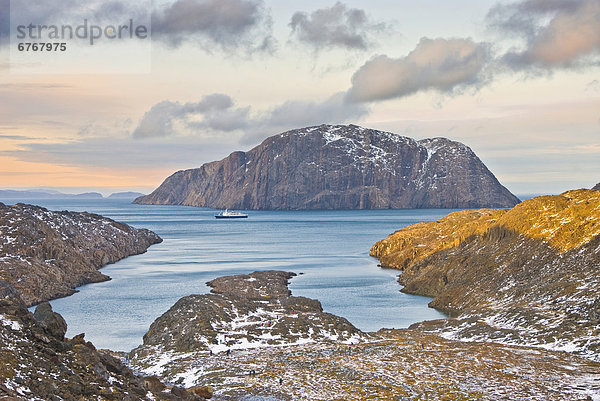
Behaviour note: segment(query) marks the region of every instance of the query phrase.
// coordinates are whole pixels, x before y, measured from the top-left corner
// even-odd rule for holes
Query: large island
[[[135,204],[172,204],[215,208],[277,210],[344,209],[435,208],[511,207],[520,202],[495,177],[469,147],[461,143],[442,138],[416,140],[391,133],[349,125],[323,125],[293,130],[271,137],[247,152],[235,152],[222,160],[204,164],[199,168],[175,172],[150,194],[136,199]]]

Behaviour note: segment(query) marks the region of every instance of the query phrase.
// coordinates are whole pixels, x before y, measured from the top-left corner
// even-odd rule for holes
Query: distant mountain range
[[[263,210],[352,209],[514,207],[520,200],[502,186],[470,148],[460,143],[443,138],[416,140],[391,133],[349,125],[322,125],[289,131],[269,138],[248,152],[237,151],[222,160],[204,164],[199,168],[176,172],[149,195],[138,198],[133,203],[144,204],[170,204],[220,208]]]
[[[97,192],[89,192],[77,194],[67,194],[55,190],[39,189],[33,190],[0,190],[0,200],[25,200],[48,199],[68,199],[72,198],[85,199],[104,199],[103,195]],[[134,199],[145,194],[137,192],[117,192],[119,193],[114,193],[107,197],[107,199]]]

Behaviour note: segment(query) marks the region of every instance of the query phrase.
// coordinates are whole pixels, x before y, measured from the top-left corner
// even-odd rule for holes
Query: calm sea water
[[[377,268],[377,261],[368,255],[371,245],[401,227],[418,222],[438,220],[451,210],[307,211],[282,212],[251,211],[248,220],[215,220],[215,210],[191,207],[134,205],[122,200],[68,200],[40,200],[35,203],[53,210],[90,211],[139,227],[149,228],[161,236],[165,242],[150,247],[147,253],[130,257],[101,269],[113,280],[83,286],[72,296],[52,301],[53,308],[64,316],[68,324],[68,337],[83,332],[97,347],[127,351],[138,345],[152,322],[184,295],[208,293],[206,282],[219,276],[252,272],[257,270],[278,269],[302,274],[292,279],[290,287],[294,295],[320,299],[325,311],[345,317],[362,330],[373,331],[383,328],[402,328],[419,321],[441,318],[444,314],[427,307],[429,298],[403,294],[396,280],[399,271]]]

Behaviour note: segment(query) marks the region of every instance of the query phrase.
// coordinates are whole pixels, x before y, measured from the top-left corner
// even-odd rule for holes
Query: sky
[[[50,0],[37,2],[0,0],[0,188],[52,187],[75,193],[93,189],[106,194],[120,190],[151,191],[173,172],[223,158],[234,150],[248,150],[268,137],[295,128],[323,124],[354,124],[416,138],[446,137],[469,145],[501,182],[515,194],[556,193],[575,188],[590,187],[600,181],[600,2],[596,0],[424,0],[316,1],[248,0],[102,1]],[[101,29],[131,22],[148,28],[149,35],[112,40],[102,36],[91,46],[88,39],[59,38],[69,47],[66,51],[34,52],[18,51],[18,43],[35,42],[33,37],[18,38],[17,25],[75,26],[85,20]]]

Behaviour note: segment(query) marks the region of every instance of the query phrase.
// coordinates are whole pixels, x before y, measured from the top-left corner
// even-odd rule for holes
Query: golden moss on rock
[[[537,197],[521,203],[506,213],[498,220],[497,225],[501,226],[532,238],[543,240],[562,252],[577,248],[586,243],[596,236],[600,234],[600,192],[585,189],[564,192],[562,195]]]
[[[437,221],[429,223],[419,223],[404,228],[392,234],[385,239],[374,244],[369,254],[379,259],[384,267],[390,267],[402,269],[412,262],[423,259],[431,254],[457,246],[467,238],[474,234],[484,234],[492,223],[496,221],[507,210],[480,209],[482,210],[468,210],[452,213]]]
[[[411,263],[421,260],[434,253],[456,247],[473,235],[485,236],[495,229],[507,230],[546,242],[561,252],[565,252],[585,244],[600,233],[600,192],[582,189],[566,192],[560,195],[537,197],[523,202],[511,209],[494,210],[492,209],[468,210],[452,213],[438,221],[427,223],[420,223],[403,228],[373,245],[369,254],[381,260],[382,266],[402,269]]]
[[[501,341],[514,344],[524,344],[574,352],[591,359],[600,361],[600,329],[598,292],[600,288],[600,192],[591,190],[573,190],[554,196],[542,196],[525,201],[510,210],[471,210],[453,213],[438,221],[406,227],[374,245],[370,254],[379,258],[383,266],[403,269],[399,279],[404,292],[434,297],[430,305],[456,317],[431,326],[421,325],[420,329],[441,333],[456,338]]]

